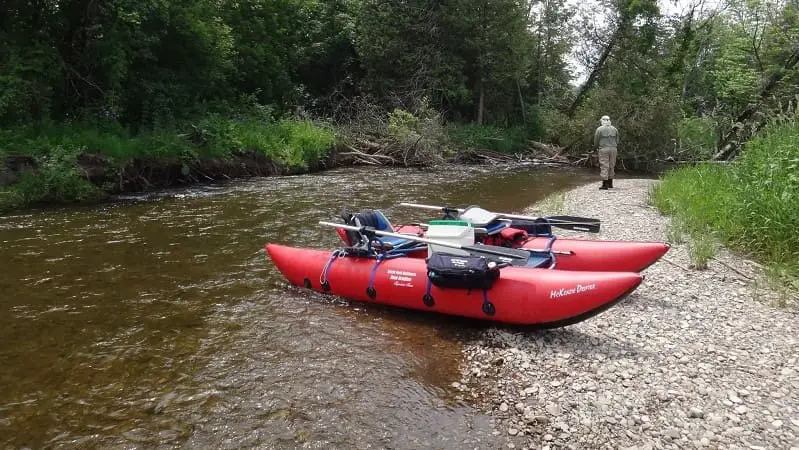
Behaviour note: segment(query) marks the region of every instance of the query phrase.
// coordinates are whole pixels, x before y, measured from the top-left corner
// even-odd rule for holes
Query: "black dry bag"
[[[434,252],[427,260],[427,274],[433,285],[444,288],[479,289],[489,289],[499,277],[499,269],[495,263],[481,257],[457,255],[439,252]]]

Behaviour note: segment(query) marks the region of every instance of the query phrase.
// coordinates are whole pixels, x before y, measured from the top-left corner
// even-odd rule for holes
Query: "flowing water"
[[[586,172],[541,168],[451,167],[439,170],[349,168],[302,176],[268,178],[168,191],[97,206],[37,210],[0,217],[0,444],[5,448],[127,448],[133,447],[244,448],[494,448],[499,439],[491,435],[488,419],[457,398],[451,383],[459,379],[460,343],[476,332],[474,328],[447,317],[365,306],[289,286],[267,258],[262,246],[267,242],[325,248],[342,246],[336,233],[315,223],[337,217],[341,209],[381,208],[394,223],[434,219],[437,213],[398,207],[400,201],[459,206],[473,204],[495,211],[517,211],[553,192],[585,181]]]

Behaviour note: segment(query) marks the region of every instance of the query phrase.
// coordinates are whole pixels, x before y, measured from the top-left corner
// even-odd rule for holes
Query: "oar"
[[[418,242],[463,250],[476,255],[489,255],[493,261],[498,259],[499,261],[518,266],[525,266],[531,255],[529,250],[517,249],[495,246],[484,245],[474,246],[465,246],[458,244],[444,241],[432,240],[416,236],[387,232],[364,226],[359,227],[336,223],[321,221],[318,224],[364,233],[374,233],[375,235],[399,238]]]
[[[550,216],[539,218],[527,216],[503,213],[489,212],[500,218],[516,220],[522,220],[535,221],[539,219],[545,219],[550,225],[565,229],[596,233],[600,232],[600,223],[599,219],[588,218],[562,215],[563,216]],[[460,215],[465,209],[402,202],[399,205],[423,209],[441,211],[448,213],[457,211]]]

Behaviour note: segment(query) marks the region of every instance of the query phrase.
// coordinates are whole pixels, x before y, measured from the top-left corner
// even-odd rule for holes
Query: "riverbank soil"
[[[454,384],[464,398],[477,400],[491,414],[496,434],[505,437],[508,448],[765,448],[799,449],[799,319],[795,297],[787,300],[767,288],[756,266],[720,248],[705,270],[691,269],[688,243],[672,243],[672,249],[657,263],[646,270],[644,283],[622,303],[592,319],[566,328],[541,332],[522,332],[493,328],[465,347],[466,361],[461,382]],[[577,236],[587,239],[632,240],[665,240],[669,220],[648,204],[648,193],[655,180],[639,179],[617,179],[612,190],[598,190],[595,182],[572,190],[547,205],[565,213],[602,219],[602,231],[599,235],[579,234],[557,230],[560,236]],[[523,212],[533,215],[551,213],[538,205]]]

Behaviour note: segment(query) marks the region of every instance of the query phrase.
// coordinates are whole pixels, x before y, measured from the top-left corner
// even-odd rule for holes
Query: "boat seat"
[[[552,263],[552,259],[551,255],[544,253],[532,253],[531,251],[531,255],[524,267],[535,268],[548,268]]]
[[[503,230],[511,226],[511,221],[506,219],[498,219],[493,222],[488,224],[484,227],[480,228],[485,230],[485,234],[489,236],[499,233]]]
[[[376,230],[394,233],[396,232],[393,226],[385,215],[379,210],[366,209],[354,214],[343,213],[343,218],[348,225],[373,227]],[[386,250],[390,251],[395,249],[402,248],[405,253],[416,247],[427,247],[424,243],[409,240],[396,237],[380,236],[376,237],[386,246]],[[346,231],[347,238],[349,245],[358,245],[361,241],[360,233],[353,231]],[[379,243],[374,245],[379,248]]]

